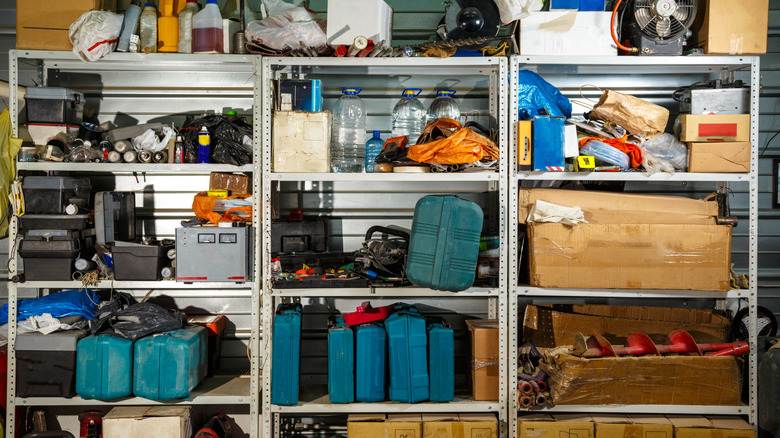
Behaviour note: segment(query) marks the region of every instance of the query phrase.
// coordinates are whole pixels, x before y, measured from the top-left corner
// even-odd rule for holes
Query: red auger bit
[[[666,345],[656,345],[649,336],[642,333],[635,333],[627,337],[627,346],[614,346],[604,337],[597,334],[586,339],[581,333],[576,334],[572,351],[574,355],[589,358],[625,356],[635,356],[652,355],[657,356],[671,354],[700,356],[707,352],[706,356],[737,356],[749,353],[749,345],[744,342],[738,342],[718,344],[697,344],[693,338],[688,332],[681,330],[670,333]]]

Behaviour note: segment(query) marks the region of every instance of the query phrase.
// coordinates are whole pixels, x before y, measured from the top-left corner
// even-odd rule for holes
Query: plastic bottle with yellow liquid
[[[179,27],[175,0],[160,0],[159,5],[160,15],[157,22],[158,32],[157,30],[158,37],[157,52],[174,53],[178,51],[178,33]]]

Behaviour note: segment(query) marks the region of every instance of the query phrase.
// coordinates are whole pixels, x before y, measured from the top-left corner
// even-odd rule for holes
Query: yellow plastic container
[[[160,0],[159,7],[160,15],[157,22],[158,28],[158,43],[157,52],[174,53],[178,51],[178,26],[177,7],[178,5],[176,0]]]

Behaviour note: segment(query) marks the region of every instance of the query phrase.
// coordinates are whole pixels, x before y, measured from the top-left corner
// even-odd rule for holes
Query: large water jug
[[[142,10],[140,0],[133,0],[131,4],[127,8],[125,12],[116,51],[123,52],[127,52],[129,49],[129,44],[131,36],[133,35],[137,26]]]
[[[171,53],[177,52],[178,48],[178,19],[176,9],[175,0],[159,0],[160,12],[160,16],[158,19],[158,41],[157,48],[158,52]]]
[[[192,33],[193,19],[194,15],[198,13],[198,7],[197,0],[187,0],[186,4],[180,13],[178,23],[179,27],[178,32],[178,53],[192,53]]]
[[[217,4],[217,0],[208,0],[205,8],[193,16],[193,38],[192,49],[193,53],[223,53],[223,37],[222,18]]]
[[[157,51],[157,11],[154,3],[146,2],[140,17],[139,27],[140,41],[139,51],[143,53],[153,53]]]
[[[362,88],[343,88],[343,96],[339,98],[333,108],[331,143],[331,172],[362,172],[364,163],[365,151],[365,136],[366,114],[364,104],[358,96]]]
[[[380,137],[380,131],[374,129],[373,133],[373,137],[366,142],[365,163],[365,172],[370,173],[376,172],[376,165],[375,161],[376,157],[380,154],[383,148],[384,144]]]
[[[416,97],[423,90],[415,88],[408,88],[403,91],[402,98],[398,101],[393,110],[393,118],[392,133],[394,137],[404,135],[408,136],[408,145],[416,144],[419,136],[424,127],[426,118],[424,106]]]
[[[431,104],[428,110],[428,121],[440,118],[447,118],[459,121],[460,115],[459,106],[452,96],[457,92],[455,90],[441,89],[437,91],[437,96]]]

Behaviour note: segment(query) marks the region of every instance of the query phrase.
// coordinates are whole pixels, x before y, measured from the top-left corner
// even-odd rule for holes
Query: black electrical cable
[[[777,131],[767,142],[762,150],[759,155],[759,157],[763,157],[763,156],[772,140],[780,134],[780,131]]]

